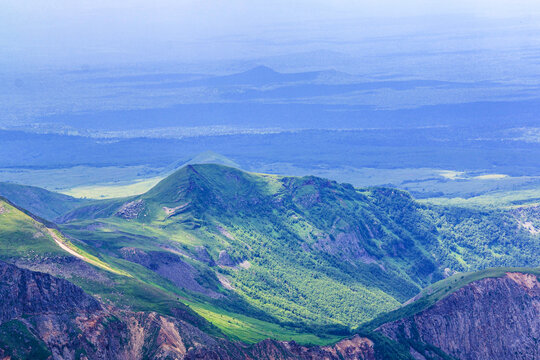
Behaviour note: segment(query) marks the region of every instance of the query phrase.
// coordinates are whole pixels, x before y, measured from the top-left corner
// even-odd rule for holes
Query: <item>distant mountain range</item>
[[[281,174],[316,174],[361,186],[371,184],[393,186],[409,190],[419,197],[471,197],[494,191],[538,189],[540,181],[536,159],[540,157],[537,110],[540,106],[535,81],[449,81],[445,77],[377,76],[359,75],[336,71],[328,65],[285,72],[262,59],[213,74],[183,73],[162,68],[66,73],[52,71],[38,78],[29,74],[4,82],[4,114],[0,126],[0,180],[35,185],[55,190],[65,190],[78,186],[141,180],[161,172],[209,150],[228,157],[245,170]],[[501,174],[510,177],[497,182],[482,181],[470,187],[443,183],[449,179],[438,178],[437,171],[472,172],[482,174]],[[347,172],[375,168],[377,182],[362,182],[363,176],[348,176]],[[39,176],[27,175],[30,169],[54,170],[55,181],[49,181],[50,173]],[[302,58],[335,58],[336,53],[303,53]],[[388,171],[402,171],[398,179],[388,177]],[[25,95],[28,91],[35,94],[30,107]],[[74,180],[61,181],[65,172],[71,172]],[[428,168],[434,176],[416,176]]]

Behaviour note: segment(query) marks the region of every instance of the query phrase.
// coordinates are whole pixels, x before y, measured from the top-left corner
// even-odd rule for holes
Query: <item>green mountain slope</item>
[[[221,165],[186,165],[143,194],[127,198],[92,201],[60,217],[59,231],[70,243],[97,263],[85,262],[115,285],[106,287],[81,273],[76,283],[90,293],[131,308],[157,311],[168,314],[187,306],[232,339],[254,342],[268,337],[314,343],[328,343],[382,314],[398,307],[423,289],[455,271],[476,270],[492,266],[538,266],[539,236],[524,225],[520,213],[498,210],[479,210],[432,206],[418,203],[407,192],[386,188],[357,188],[316,177],[287,177],[249,173]]]
[[[104,202],[78,209],[65,217],[64,232],[104,248],[104,242],[99,237],[122,233],[122,241],[115,240],[107,241],[106,248],[112,256],[121,257],[125,247],[138,247],[144,250],[163,251],[163,247],[185,253],[187,257],[197,258],[199,251],[207,252],[219,266],[209,267],[250,305],[284,322],[299,322],[353,326],[395,307],[415,294],[432,280],[442,278],[432,257],[427,251],[426,238],[419,232],[413,233],[391,219],[375,201],[376,193],[359,191],[350,186],[314,177],[296,178],[252,174],[218,165],[191,165],[183,168],[161,182],[145,194],[131,198]],[[410,198],[405,193],[390,190],[396,196]],[[80,228],[92,226],[92,232],[83,232]]]
[[[75,198],[65,195],[43,189],[38,187],[21,185],[12,183],[0,182],[0,195],[8,199],[13,203],[39,216],[48,220],[52,220],[74,209],[87,203],[87,200]]]
[[[258,319],[234,312],[234,307],[243,304],[241,299],[233,298],[222,301],[221,308],[212,303],[212,299],[222,297],[223,288],[213,273],[208,272],[194,261],[186,258],[182,259],[168,251],[154,252],[146,252],[132,248],[124,253],[129,260],[112,257],[108,254],[58,230],[55,225],[19,208],[7,200],[0,197],[0,260],[14,264],[20,267],[51,274],[69,280],[97,298],[113,304],[120,308],[135,311],[150,311],[170,316],[178,316],[210,334],[250,342],[256,342],[270,337],[283,340],[295,340],[306,343],[327,343],[340,339],[334,335],[319,336],[301,331],[301,329],[281,326],[275,320],[261,312],[254,311]],[[157,258],[167,265],[156,272],[153,263]],[[224,332],[213,326],[197,313],[201,314],[223,328]],[[174,271],[179,272],[180,276],[171,276],[168,266]],[[249,306],[244,304],[242,313],[249,313]],[[177,285],[176,280],[180,280],[182,286]],[[231,312],[224,308],[233,308]]]
[[[0,258],[8,260],[34,256],[34,254],[39,254],[45,256],[52,256],[64,253],[59,246],[55,244],[54,239],[49,235],[47,226],[42,222],[21,210],[4,198],[0,197]]]

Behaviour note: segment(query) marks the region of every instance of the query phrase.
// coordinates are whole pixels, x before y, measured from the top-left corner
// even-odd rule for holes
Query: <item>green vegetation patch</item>
[[[48,359],[52,355],[43,341],[35,337],[28,329],[24,323],[18,320],[11,320],[0,325],[0,353],[7,357],[11,357],[12,360],[24,359],[35,360]]]

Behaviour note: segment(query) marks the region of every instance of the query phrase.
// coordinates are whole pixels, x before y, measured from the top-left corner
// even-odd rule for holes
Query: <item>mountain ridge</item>
[[[459,268],[466,259],[474,271],[493,264],[537,266],[537,260],[526,254],[514,258],[514,253],[528,247],[533,255],[539,239],[519,227],[518,220],[513,214],[432,207],[417,203],[408,193],[390,188],[359,188],[312,176],[292,177],[249,173],[222,165],[194,164],[183,167],[144,194],[127,198],[95,201],[74,210],[63,218],[58,226],[62,236],[94,259],[122,274],[129,274],[129,278],[95,269],[76,283],[95,296],[142,311],[155,311],[168,316],[174,312],[174,302],[188,306],[231,339],[254,343],[269,337],[325,345],[406,302],[420,291],[443,277],[467,268]],[[56,265],[61,257],[39,256],[47,261],[35,269],[47,269],[70,276],[66,266]],[[143,291],[163,301],[163,306],[152,302]],[[5,242],[4,246],[9,252],[21,245]],[[500,253],[501,246],[506,253],[489,258],[483,252]],[[27,258],[18,263],[31,268]],[[24,237],[31,240],[34,235],[30,230]],[[467,257],[460,254],[460,248],[467,249]],[[113,291],[116,286],[122,289],[122,294]],[[16,231],[5,232],[6,239]]]

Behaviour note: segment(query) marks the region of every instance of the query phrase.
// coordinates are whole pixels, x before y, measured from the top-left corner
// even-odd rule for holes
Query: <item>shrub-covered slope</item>
[[[538,259],[533,255],[539,244],[537,236],[520,227],[515,218],[505,212],[462,210],[454,208],[431,207],[417,203],[406,192],[384,188],[356,189],[349,185],[314,177],[284,177],[248,173],[223,166],[206,164],[186,166],[165,179],[145,194],[129,198],[96,202],[67,214],[63,219],[63,230],[110,257],[126,259],[126,252],[133,248],[152,254],[174,253],[200,271],[198,283],[210,288],[219,279],[222,295],[211,300],[220,307],[228,301],[227,309],[261,318],[262,313],[281,323],[310,324],[336,324],[355,326],[397,306],[417,293],[421,289],[455,271],[473,270],[496,265],[535,266]],[[205,294],[201,289],[177,284],[187,290]],[[154,271],[158,273],[167,265],[154,262]],[[230,303],[229,299],[240,299],[245,303],[237,307]]]
[[[338,323],[350,326],[370,319],[382,311],[390,310],[415,294],[424,286],[442,277],[432,256],[427,251],[427,237],[420,231],[413,232],[395,221],[376,202],[377,192],[356,190],[351,186],[313,177],[298,178],[251,174],[218,165],[191,165],[183,168],[161,182],[145,194],[133,198],[104,202],[78,209],[64,217],[66,232],[109,251],[112,256],[122,257],[126,247],[137,247],[143,250],[180,252],[211,269],[225,283],[248,303],[280,320],[323,324]],[[407,194],[393,190],[389,196],[410,198]],[[200,253],[207,253],[215,265],[201,259]],[[109,241],[101,239],[99,233],[109,237]],[[80,230],[91,226],[92,233]]]
[[[31,231],[22,243],[4,242],[5,251],[15,251],[15,264],[71,278],[88,292],[132,309],[157,311],[166,315],[186,310],[185,305],[208,320],[232,339],[255,342],[268,337],[314,343],[328,343],[348,333],[348,328],[357,326],[399,306],[427,286],[456,271],[475,270],[491,266],[538,266],[539,236],[528,228],[516,210],[477,210],[421,205],[405,192],[387,188],[356,189],[351,186],[315,177],[284,177],[249,173],[223,166],[206,164],[185,166],[144,194],[128,198],[94,201],[61,216],[58,235],[86,257],[82,259],[65,255],[41,255],[30,261],[30,248],[18,253],[29,242],[36,240]],[[17,226],[5,227],[7,234],[17,234]],[[77,266],[59,266],[63,262],[77,262]]]

